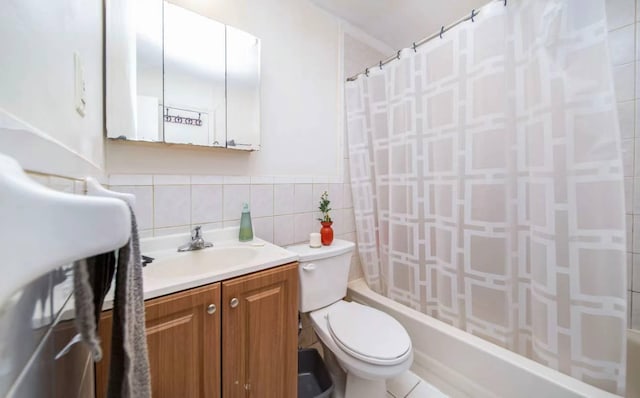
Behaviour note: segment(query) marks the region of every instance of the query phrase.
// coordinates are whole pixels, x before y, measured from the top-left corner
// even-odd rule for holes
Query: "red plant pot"
[[[332,222],[321,222],[322,227],[320,231],[322,245],[326,246],[331,245],[332,242],[334,237],[334,233],[332,227]]]

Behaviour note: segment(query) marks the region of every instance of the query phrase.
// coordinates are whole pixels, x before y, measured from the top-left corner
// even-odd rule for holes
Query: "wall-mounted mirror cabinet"
[[[106,19],[106,113],[107,137],[112,139],[194,145],[247,150],[260,150],[260,40],[247,33],[162,0],[114,0],[107,2]]]

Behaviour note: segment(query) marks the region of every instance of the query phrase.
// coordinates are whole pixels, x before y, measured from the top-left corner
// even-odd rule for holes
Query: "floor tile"
[[[420,382],[420,378],[411,371],[407,371],[395,378],[387,381],[387,390],[394,396],[398,398],[403,398]]]
[[[421,381],[405,398],[448,398],[447,396],[437,389],[428,383]]]

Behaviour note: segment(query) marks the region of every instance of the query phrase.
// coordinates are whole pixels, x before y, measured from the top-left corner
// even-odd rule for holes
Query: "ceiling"
[[[395,49],[407,47],[413,42],[439,31],[441,26],[450,24],[466,15],[470,15],[472,9],[478,9],[490,0],[310,0],[315,4],[333,14],[345,20],[370,35]]]

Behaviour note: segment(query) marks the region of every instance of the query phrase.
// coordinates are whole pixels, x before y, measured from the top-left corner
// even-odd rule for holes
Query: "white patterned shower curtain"
[[[473,22],[466,22],[417,49],[404,49],[399,59],[347,84],[348,129],[351,174],[359,251],[367,282],[374,289],[395,300],[584,381],[615,393],[624,393],[625,376],[626,276],[623,176],[617,117],[607,44],[604,0],[510,0],[507,6],[496,0],[483,8]]]

